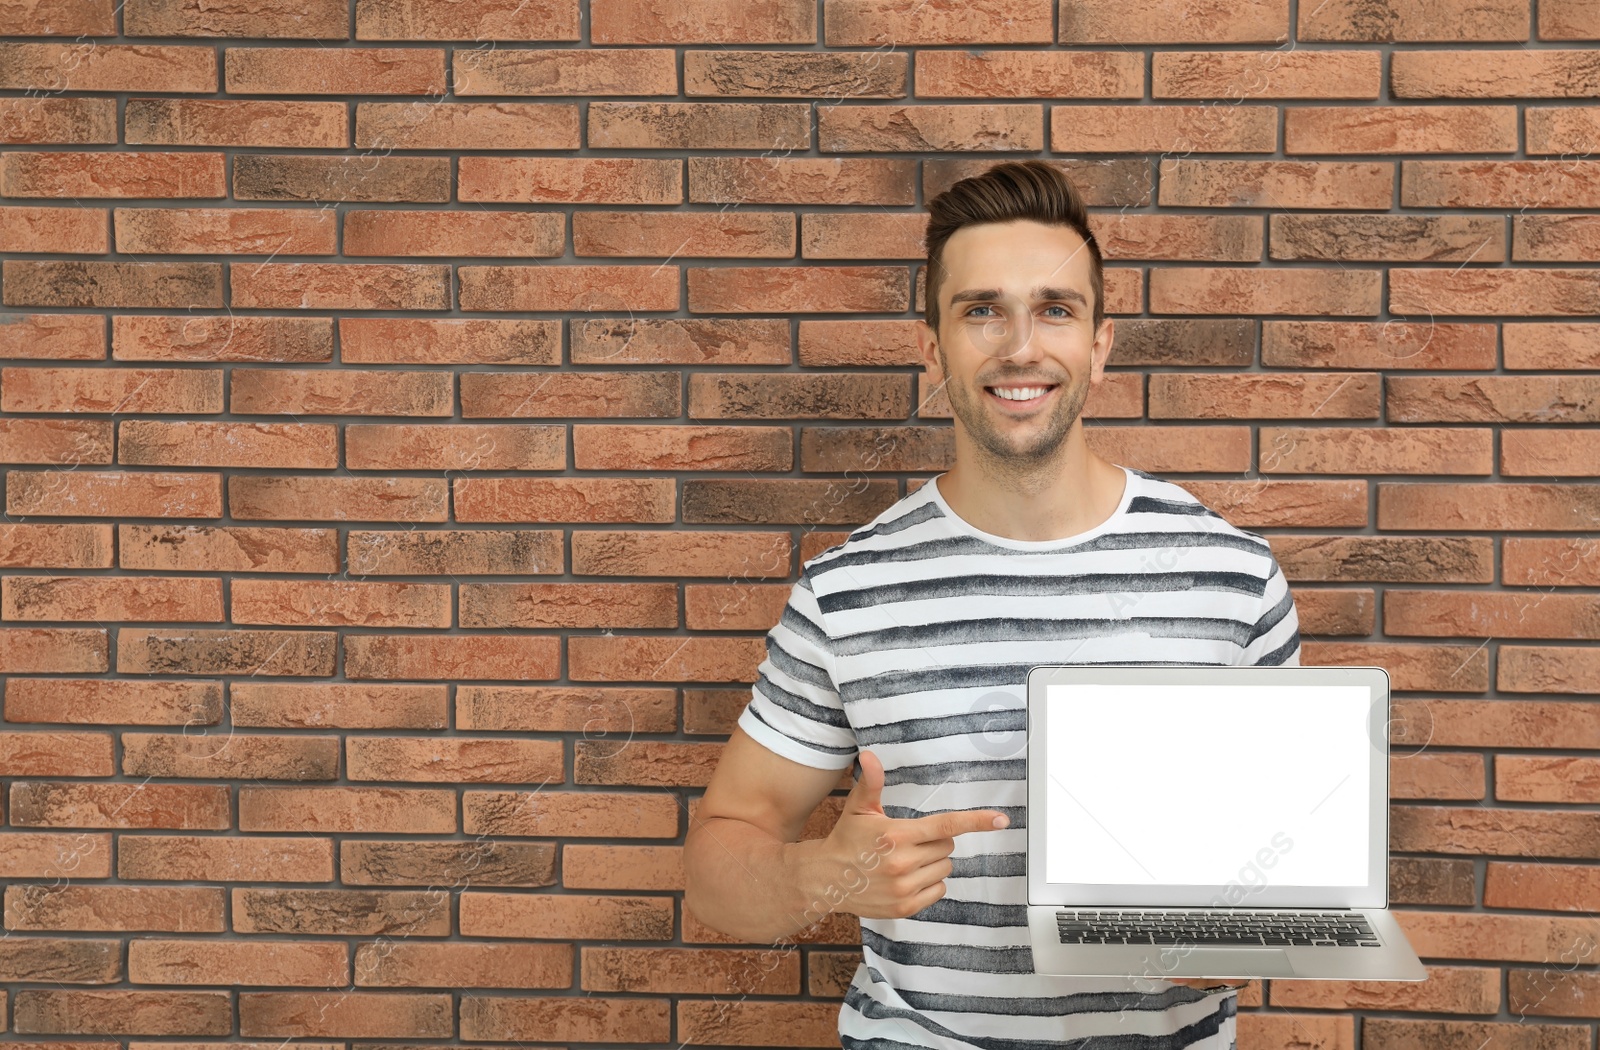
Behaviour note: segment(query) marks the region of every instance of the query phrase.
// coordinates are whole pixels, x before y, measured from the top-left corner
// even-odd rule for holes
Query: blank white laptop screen
[[[1222,885],[1247,879],[1266,861],[1273,885],[1362,886],[1367,882],[1370,763],[1376,750],[1368,737],[1371,697],[1365,686],[1124,685],[1057,685],[1047,687],[1046,880],[1051,883],[1138,885]]]

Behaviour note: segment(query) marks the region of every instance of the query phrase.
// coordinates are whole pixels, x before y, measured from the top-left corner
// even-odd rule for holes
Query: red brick
[[[861,152],[902,152],[1017,151],[1035,153],[1045,148],[1042,126],[1043,107],[1037,104],[951,105],[839,105],[823,107],[818,112],[818,150],[822,153]]]
[[[1600,800],[1600,759],[1576,756],[1543,756],[1499,755],[1495,764],[1495,799],[1530,802],[1591,803]]]
[[[1381,61],[1378,52],[1348,51],[1219,51],[1153,52],[1152,97],[1157,99],[1181,97],[1226,99],[1235,102],[1247,98],[1325,98],[1378,99],[1381,85]]]
[[[663,787],[703,787],[708,783],[722,750],[721,743],[685,743],[673,741],[634,740],[620,741],[581,740],[575,744],[573,782],[577,784],[596,784]]]
[[[573,636],[568,639],[568,675],[573,681],[754,682],[756,667],[765,656],[765,640],[760,638],[701,636]]]
[[[428,627],[451,627],[450,585],[446,584],[320,580],[239,579],[232,581],[229,618],[235,624],[299,626]]]
[[[1337,373],[1253,374],[1243,373],[1158,373],[1150,377],[1149,418],[1280,418],[1377,419],[1379,412],[1379,376],[1375,373]],[[1230,405],[1232,411],[1222,411],[1221,405]]]
[[[365,993],[343,990],[325,993],[263,992],[238,992],[239,1035],[244,1036],[410,1038],[415,1039],[450,1038],[453,1007],[450,993]]]
[[[1579,158],[1567,160],[1402,160],[1401,207],[1493,208],[1524,213],[1529,209],[1588,208],[1600,206],[1600,161]]]
[[[311,362],[332,360],[333,326],[329,318],[232,316],[225,317],[130,315],[112,317],[113,356],[120,360],[181,360]]]
[[[1390,311],[1419,313],[1428,311],[1456,314],[1589,314],[1600,310],[1600,286],[1594,285],[1592,271],[1580,269],[1536,269],[1451,271],[1395,268],[1390,271]]]
[[[346,465],[353,470],[429,470],[446,471],[497,470],[562,470],[566,463],[565,428],[555,424],[448,424],[350,424],[345,427]]]
[[[1600,240],[1600,217],[1583,215],[1520,215],[1513,218],[1513,257],[1520,261],[1583,261],[1596,256]]]
[[[1440,1049],[1452,1046],[1495,1047],[1499,1050],[1588,1050],[1588,1032],[1585,1027],[1568,1024],[1541,1025],[1529,1022],[1524,1016],[1514,1022],[1442,1021],[1365,1017],[1362,1022],[1363,1041],[1371,1050]]]
[[[1600,852],[1600,825],[1595,824],[1592,813],[1568,810],[1486,809],[1480,806],[1397,806],[1392,810],[1391,845],[1396,851],[1477,855],[1492,854],[1546,858],[1571,858],[1594,859]]]
[[[588,105],[587,141],[590,146],[608,148],[688,150],[693,149],[734,149],[807,150],[811,145],[810,107],[803,103],[618,102],[594,101]]]
[[[917,4],[910,7],[898,0],[829,0],[824,6],[824,44],[829,47],[862,47],[889,45],[897,48],[917,45],[1053,43],[1054,0],[1011,0],[999,5],[950,6]]]
[[[451,58],[456,96],[491,95],[543,95],[566,96],[619,95],[676,95],[678,81],[674,50],[667,48],[603,48],[599,47],[538,49],[520,47],[513,49],[458,49]],[[660,12],[649,8],[635,8],[640,12],[659,16]]]
[[[528,943],[443,943],[429,944],[392,940],[362,943],[355,952],[354,969],[358,986],[418,987],[436,985],[441,974],[449,974],[452,988],[567,988],[572,984],[574,951],[571,945]]]
[[[728,736],[751,698],[750,689],[684,689],[684,733],[689,734]]]
[[[348,678],[442,680],[455,678],[548,680],[558,677],[557,665],[561,639],[553,636],[471,635],[348,635],[344,637],[345,671]]]
[[[458,199],[462,202],[528,202],[605,204],[677,204],[683,201],[682,162],[676,159],[613,157],[559,157],[513,158],[470,156],[458,159]]]
[[[1506,369],[1533,369],[1561,370],[1600,367],[1600,324],[1585,322],[1554,322],[1550,323],[1506,323],[1503,327]]]
[[[0,758],[9,776],[114,776],[112,736],[108,733],[61,731],[0,731]]]
[[[107,725],[216,725],[221,719],[222,691],[220,682],[193,682],[128,679],[113,680],[45,678],[37,679],[13,677],[5,688],[5,722],[73,723]]]
[[[568,844],[562,847],[563,885],[568,888],[587,889],[660,890],[683,890],[685,882],[680,846],[627,846]],[[618,989],[591,988],[590,990],[622,990]]]
[[[855,204],[908,205],[915,201],[916,161],[882,158],[732,157],[688,157],[689,200],[699,203],[775,204],[839,206]]]
[[[122,253],[192,254],[334,254],[336,241],[336,220],[332,212],[306,209],[264,209],[246,208],[212,209],[116,208],[113,213],[117,248]],[[270,320],[287,329],[290,319],[233,318],[240,329],[260,329]],[[118,318],[126,327],[140,321],[149,329],[162,318]],[[200,325],[185,324],[185,337]]]
[[[144,881],[273,882],[329,883],[334,877],[332,838],[314,838],[193,835],[139,835],[124,838],[118,845],[118,878]],[[220,901],[218,911],[220,929]]]
[[[266,154],[247,154],[234,157],[233,194],[238,200],[275,200],[349,203],[370,201],[443,202],[450,200],[451,173],[449,157],[407,157],[360,155],[297,156]],[[280,281],[313,264],[274,264],[270,276]],[[340,271],[324,265],[321,269],[334,277]],[[380,273],[375,267],[368,272]]]
[[[678,626],[677,585],[673,583],[461,583],[459,623],[463,628],[637,628]]]
[[[346,148],[351,144],[346,104],[338,101],[259,100],[150,98],[128,100],[125,111],[125,138],[131,144],[243,147]]]
[[[42,89],[47,92],[131,92],[210,93],[218,91],[218,61],[214,47],[92,42],[86,46],[76,40],[44,43],[7,43],[0,47],[0,89]]]
[[[1390,799],[1463,800],[1485,800],[1485,763],[1482,755],[1445,753],[1394,754],[1390,761]],[[1423,953],[1427,954],[1452,955],[1457,953]]]
[[[1390,208],[1395,184],[1394,163],[1331,161],[1260,161],[1162,158],[1159,162],[1159,204],[1166,206],[1221,207],[1252,207],[1368,210]]]
[[[6,577],[0,584],[0,606],[5,620],[170,622],[221,622],[223,618],[221,580],[190,577],[102,577],[27,575]]]
[[[340,317],[341,360],[345,363],[466,364],[477,363],[543,365],[560,364],[560,322],[555,320],[449,319],[369,317]]]
[[[344,254],[348,256],[391,255],[442,256],[549,257],[562,255],[564,219],[558,214],[498,212],[461,213],[434,211],[363,210],[347,212],[344,221]],[[439,321],[431,319],[341,319],[342,325],[366,322],[368,330],[388,328],[411,333],[434,330],[450,331],[473,325],[482,332],[536,332],[555,323],[547,321]],[[556,363],[542,360],[524,363]]]
[[[43,0],[35,0],[15,8],[8,16],[16,19],[10,30],[19,35],[116,35],[115,9],[112,0],[83,0],[77,3],[61,4]]]
[[[1142,97],[1144,83],[1143,57],[1131,52],[1092,52],[1004,50],[931,50],[918,50],[915,60],[916,93],[918,98],[1073,98],[1098,99]]]
[[[484,842],[481,838],[473,841],[449,840],[422,843],[412,839],[346,841],[341,848],[341,881],[346,885],[438,885],[447,881],[452,885],[499,885],[533,887],[554,885],[556,850],[551,843]]]
[[[842,952],[813,950],[807,952],[808,994],[814,997],[833,998],[844,998],[862,961],[862,952]]]
[[[823,480],[774,479],[743,481],[712,479],[690,479],[683,481],[683,522],[694,524],[841,524],[860,525],[870,520],[899,498],[895,481],[855,478],[844,484],[841,479]]]
[[[1560,586],[1600,586],[1600,540],[1580,537],[1539,538],[1525,537],[1505,537],[1502,541],[1502,582],[1508,585],[1522,585],[1554,588]],[[1574,436],[1569,430],[1566,435],[1569,439]]]
[[[330,631],[305,631],[139,628],[121,628],[118,633],[117,666],[120,673],[224,675],[277,675],[326,676],[335,673],[335,633]]]
[[[679,1037],[684,1045],[732,1045],[766,1047],[831,1047],[838,1039],[838,1005],[830,1002],[773,1002],[741,998],[733,1000],[680,1000],[678,1004]]]
[[[1290,581],[1366,581],[1432,583],[1491,583],[1494,579],[1494,541],[1491,537],[1292,535],[1269,536],[1273,554]]]
[[[224,892],[221,888],[94,885],[61,885],[49,887],[13,886],[6,891],[7,929],[94,931],[149,931],[193,933],[218,933],[224,931]],[[6,837],[43,844],[52,838],[61,844],[55,861],[69,863],[73,874],[81,878],[105,878],[110,874],[105,862],[109,857],[111,835],[78,834],[68,844],[61,835],[17,833]],[[62,869],[52,866],[45,874],[59,874]]]
[[[1542,531],[1590,530],[1600,511],[1600,485],[1415,483],[1411,484],[1378,484],[1378,528],[1383,529],[1420,529]]]
[[[905,311],[909,305],[909,289],[904,268],[895,266],[775,267],[688,267],[688,307],[693,312],[818,312]]]
[[[461,410],[464,418],[501,418],[595,416],[676,417],[681,411],[681,380],[677,374],[666,372],[612,372],[516,373],[470,372],[461,375]]]
[[[63,314],[59,315],[12,312],[4,325],[0,325],[0,356],[9,358],[46,359],[102,359],[106,357],[105,328],[102,318],[84,314]],[[14,206],[8,206],[4,212],[19,210]],[[5,250],[25,250],[18,248],[9,248]]]
[[[335,573],[338,565],[338,536],[333,529],[205,526],[199,525],[119,525],[118,530],[119,563],[122,568],[164,571],[229,572],[288,572]]]
[[[1338,525],[1360,528],[1367,526],[1368,484],[1365,480],[1333,481],[1284,481],[1259,478],[1248,481],[1184,481],[1183,487],[1207,506],[1241,528],[1272,527],[1334,527]]]
[[[1150,280],[1151,312],[1161,313],[1208,314],[1230,313],[1261,314],[1306,313],[1310,312],[1340,315],[1377,314],[1380,310],[1380,274],[1378,270],[1268,269],[1200,266],[1153,268]],[[1396,309],[1391,292],[1391,309]]]
[[[32,151],[7,153],[0,168],[0,192],[9,197],[134,198],[220,198],[227,195],[223,154],[187,152],[58,152]]]
[[[558,740],[529,740],[494,737],[435,739],[423,737],[362,737],[346,740],[346,778],[352,781],[385,781],[411,783],[543,783],[563,780],[563,743]]]
[[[573,364],[787,364],[791,362],[789,324],[781,319],[705,318],[681,319],[630,318],[626,319],[573,319],[571,357]]]
[[[415,103],[360,102],[356,104],[355,148],[367,150],[422,149],[437,150],[577,150],[581,145],[578,106],[572,103],[436,102],[418,107]]]
[[[899,213],[813,213],[802,216],[801,257],[809,259],[870,259],[895,258],[921,261],[925,256],[924,239],[927,223],[926,215]]]
[[[576,256],[746,257],[791,258],[795,251],[795,217],[784,212],[749,212],[717,213],[695,212],[654,214],[637,212],[582,211],[573,214],[573,243]]]
[[[1244,472],[1250,467],[1250,436],[1248,427],[1217,426],[1197,427],[1173,426],[1097,426],[1085,429],[1085,438],[1091,450],[1109,460],[1154,473],[1203,472]]]
[[[357,3],[355,15],[356,38],[361,39],[413,40],[417,39],[578,41],[579,37],[579,0],[472,0],[443,7],[423,0],[400,0],[386,3]]]
[[[0,99],[0,142],[35,144],[108,144],[116,142],[116,108],[114,99],[29,97]]]
[[[1500,690],[1516,692],[1594,693],[1597,672],[1600,668],[1600,651],[1593,648],[1544,647],[1502,645],[1500,649],[1496,684]]]
[[[4,836],[0,856],[0,874],[12,879],[43,877],[55,877],[59,882],[49,887],[12,885],[5,889],[5,922],[7,929],[52,929],[57,905],[69,907],[82,902],[91,895],[100,898],[133,895],[140,887],[87,887],[60,884],[70,881],[69,873],[83,879],[110,877],[111,834],[35,832],[11,832]],[[220,891],[202,891],[217,901],[216,922],[209,928],[220,931]],[[87,924],[67,927],[78,930],[91,929]]]
[[[1396,691],[1429,690],[1444,692],[1485,692],[1489,687],[1488,652],[1485,646],[1437,644],[1427,645],[1352,642],[1348,643],[1308,642],[1304,646],[1303,663],[1309,666],[1382,666],[1389,672],[1392,689]]]
[[[573,460],[578,470],[713,470],[788,471],[792,465],[791,431],[785,427],[664,425],[579,425],[573,427]]]
[[[402,477],[366,477],[235,475],[229,479],[229,514],[237,519],[301,519],[359,521],[445,521],[448,497],[445,479]]]
[[[1523,0],[1458,0],[1420,5],[1399,0],[1331,0],[1300,11],[1296,34],[1299,41],[1401,42],[1524,41],[1530,33],[1529,5]]]
[[[412,264],[263,263],[233,269],[231,305],[252,308],[303,309],[381,309],[440,310],[449,308],[450,282],[448,265]]]
[[[784,577],[789,571],[791,541],[787,533],[671,530],[659,532],[595,530],[580,530],[572,534],[573,572],[577,575],[605,575],[693,577]]]
[[[344,985],[350,962],[347,943],[278,941],[233,943],[187,939],[138,938],[128,941],[128,979],[133,982],[154,984],[273,985],[338,987]]]
[[[1377,369],[1385,371],[1403,369],[1467,371],[1493,371],[1496,366],[1496,325],[1392,319],[1384,322],[1345,322],[1298,320],[1269,320],[1262,322],[1261,357],[1263,366],[1278,368]]]
[[[347,95],[395,94],[439,97],[445,95],[445,52],[443,48],[319,47],[229,47],[225,48],[225,91],[231,94],[294,94]],[[207,56],[214,54],[210,48],[205,49]]]
[[[11,463],[66,464],[74,467],[86,464],[102,465],[111,463],[112,434],[110,421],[37,418],[0,419],[0,461]],[[30,383],[23,383],[25,397]]]
[[[34,252],[64,254],[104,254],[110,251],[105,209],[94,208],[14,205],[0,210],[0,251],[11,253]],[[9,325],[37,324],[46,319],[40,315],[15,317]],[[37,351],[25,355],[6,352],[5,356],[43,357],[51,354]],[[95,334],[103,337],[103,327],[96,325]],[[65,319],[57,317],[53,322],[58,323]]]
[[[13,1026],[18,1033],[51,1033],[195,1036],[200,1035],[228,1035],[232,1026],[230,993],[222,991],[91,990],[66,989],[25,989],[15,992]]]
[[[621,522],[666,523],[675,519],[675,481],[670,478],[459,478],[454,481],[454,508],[457,521],[574,522]]]
[[[348,536],[348,569],[351,574],[434,575],[507,575],[560,574],[565,570],[561,530],[438,530],[372,531],[352,529]]]
[[[446,686],[351,683],[288,683],[234,682],[230,687],[230,719],[235,726],[294,728],[339,728],[372,729],[386,728],[441,729],[446,728]]]
[[[118,428],[119,462],[127,464],[181,467],[269,467],[312,469],[337,467],[337,427],[333,424],[204,422],[170,422],[125,419]]]
[[[806,0],[772,0],[752,5],[729,0],[696,0],[681,7],[665,8],[637,5],[624,0],[591,0],[591,40],[596,44],[751,44],[755,43],[806,44],[817,42],[815,6]]]
[[[281,787],[241,786],[239,790],[239,831],[354,832],[404,832],[408,834],[451,833],[457,831],[454,810],[454,792],[446,789],[378,787]]]
[[[758,419],[791,418],[814,419],[905,419],[911,409],[909,376],[890,373],[864,374],[859,372],[822,374],[780,373],[721,373],[700,372],[689,375],[689,418],[715,418]]]
[[[676,690],[669,688],[638,688],[479,686],[462,684],[456,688],[456,728],[464,731],[581,732],[585,739],[609,739],[612,734],[631,734],[635,732],[674,732],[677,724]]]
[[[3,264],[3,278],[7,285],[5,302],[10,305],[30,305],[127,308],[142,307],[195,309],[222,307],[222,264],[199,262],[187,263],[99,261],[6,260]]]
[[[584,947],[581,982],[585,991],[647,992],[661,994],[750,995],[791,995],[799,993],[799,953],[794,951],[765,951],[716,949]]]
[[[337,0],[305,0],[276,4],[264,10],[217,7],[194,2],[173,3],[168,0],[129,0],[123,4],[125,33],[130,36],[173,36],[278,37],[309,39],[345,39],[348,35],[348,10]]]
[[[461,894],[460,930],[464,936],[506,936],[528,938],[629,940],[669,940],[672,936],[675,905],[671,897],[584,896],[575,894],[541,895],[470,892]]]
[[[1333,1009],[1359,1009],[1494,1015],[1500,1008],[1499,970],[1494,968],[1455,966],[1429,966],[1427,979],[1421,982],[1345,981],[1275,981],[1269,990],[1272,1006]]]
[[[120,473],[78,470],[52,471],[13,471],[6,471],[7,513],[47,516],[104,517],[212,518],[221,516],[221,476],[214,474],[192,474],[165,472]]]
[[[1376,603],[1374,591],[1367,589],[1318,589],[1296,588],[1294,597],[1302,632],[1307,635],[1334,636],[1361,638],[1369,637],[1375,628],[1376,618]]]
[[[1358,216],[1336,215],[1275,215],[1272,219],[1271,255],[1275,259],[1311,259],[1382,262],[1419,261],[1430,262],[1454,260],[1484,263],[1505,261],[1504,224],[1500,217],[1484,218],[1461,216]]]
[[[1260,468],[1263,473],[1420,474],[1491,474],[1493,430],[1438,427],[1373,428],[1361,427],[1262,427],[1260,431]]]
[[[1285,42],[1288,38],[1289,10],[1286,0],[1247,0],[1221,9],[1199,0],[1182,0],[1176,3],[1153,0],[1118,2],[1114,0],[1089,0],[1083,3],[1062,5],[1058,40],[1064,44],[1099,43],[1121,46],[1136,44]]]
[[[33,524],[11,523],[0,525],[0,567],[21,568],[71,568],[75,569],[108,568],[112,565],[111,524]]]
[[[339,743],[337,736],[306,736],[261,734],[235,735],[231,731],[195,734],[187,732],[176,734],[152,733],[122,733],[124,774],[151,777],[248,778],[255,780],[333,780],[338,775]]]
[[[103,672],[108,669],[108,636],[105,628],[0,628],[0,674],[55,673],[88,673]]]
[[[503,997],[479,995],[463,998],[460,1019],[460,1037],[465,1040],[494,1041],[551,1040],[567,1042],[636,1043],[662,1043],[671,1041],[670,1001],[638,998],[605,998],[593,996],[527,997]]]
[[[1050,150],[1057,152],[1177,152],[1273,152],[1277,147],[1277,108],[1271,106],[1249,105],[1210,106],[1202,105],[1153,105],[1145,103],[1122,105],[1066,105],[1053,107],[1050,114]]]
[[[837,101],[847,98],[906,98],[909,55],[890,52],[820,52],[761,50],[741,51],[722,49],[714,50],[687,50],[684,54],[684,96],[748,97],[752,96]],[[659,93],[672,94],[671,88]]]
[[[528,793],[463,790],[462,795],[463,833],[509,836],[542,836],[626,838],[676,838],[680,833],[679,804],[671,795],[660,793],[542,791]]]
[[[770,630],[779,620],[790,591],[789,584],[752,584],[741,583],[724,585],[685,585],[685,624],[691,630]]]
[[[1600,910],[1600,869],[1590,865],[1539,863],[1516,863],[1492,860],[1487,863],[1487,875],[1483,902],[1486,907],[1589,912]]]
[[[920,365],[921,359],[915,340],[914,322],[903,320],[878,320],[864,319],[846,321],[802,320],[799,325],[799,360],[802,365],[821,367],[857,365],[883,367],[901,365]]]
[[[1527,48],[1506,50],[1396,50],[1391,60],[1391,93],[1398,98],[1509,98],[1592,97],[1596,94],[1595,69],[1591,51]]]
[[[1514,106],[1489,106],[1391,105],[1380,107],[1292,107],[1285,112],[1284,153],[1420,153],[1431,152],[1470,153],[1513,152],[1517,149],[1517,114]]]
[[[547,266],[461,266],[458,271],[461,288],[461,309],[471,311],[673,311],[682,305],[678,299],[678,266],[563,266],[551,264]]]
[[[1525,111],[1526,151],[1528,155],[1553,154],[1591,156],[1600,137],[1600,107],[1567,106],[1555,107],[1542,107],[1528,106]]]
[[[172,413],[209,414],[223,411],[221,369],[141,369],[117,367],[54,368],[33,366],[0,368],[0,409],[17,412],[132,413]]]

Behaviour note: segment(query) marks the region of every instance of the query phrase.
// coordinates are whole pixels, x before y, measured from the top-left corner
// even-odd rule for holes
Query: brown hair
[[[1045,160],[1000,162],[979,175],[961,179],[927,203],[928,217],[925,239],[927,253],[924,319],[937,332],[939,325],[939,289],[945,276],[942,257],[946,242],[957,230],[970,225],[1026,220],[1070,227],[1085,240],[1090,255],[1094,327],[1097,332],[1104,318],[1102,253],[1089,227],[1087,209],[1076,187],[1061,169]]]

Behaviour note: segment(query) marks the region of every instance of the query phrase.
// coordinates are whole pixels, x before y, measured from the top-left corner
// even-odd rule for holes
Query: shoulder
[[[937,522],[945,516],[933,497],[931,477],[915,490],[890,505],[869,521],[849,532],[844,539],[814,555],[801,563],[801,581],[811,587],[818,576],[830,568],[847,564],[858,556],[872,552],[882,552],[905,546],[927,536],[930,523],[937,529]]]
[[[1176,482],[1130,467],[1134,482],[1140,486],[1128,506],[1129,528],[1157,531],[1203,533],[1217,546],[1257,554],[1267,563],[1273,562],[1270,543],[1262,534],[1236,525],[1189,489],[1185,483]],[[1221,496],[1232,501],[1223,487]]]

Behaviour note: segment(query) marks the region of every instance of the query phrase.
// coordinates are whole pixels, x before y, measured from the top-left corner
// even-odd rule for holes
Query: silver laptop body
[[[1044,974],[1127,977],[1132,981],[1168,977],[1243,977],[1293,979],[1426,980],[1426,971],[1388,910],[1389,678],[1380,667],[1070,665],[1035,667],[1027,683],[1027,858],[1028,910],[1035,971]]]

